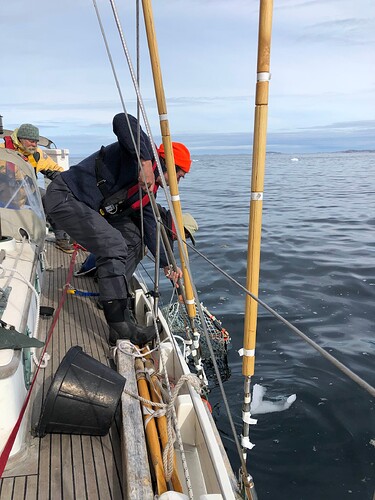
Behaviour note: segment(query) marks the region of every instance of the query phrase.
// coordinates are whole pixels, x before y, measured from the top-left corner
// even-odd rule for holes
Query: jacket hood
[[[20,142],[17,136],[18,132],[18,128],[16,128],[11,135],[11,137],[12,141],[16,148],[26,155],[29,155],[30,153],[26,151]]]

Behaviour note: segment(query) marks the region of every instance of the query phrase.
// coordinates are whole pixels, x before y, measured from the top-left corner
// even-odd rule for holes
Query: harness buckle
[[[108,214],[113,215],[117,213],[119,207],[118,204],[113,204],[103,207],[103,210]]]

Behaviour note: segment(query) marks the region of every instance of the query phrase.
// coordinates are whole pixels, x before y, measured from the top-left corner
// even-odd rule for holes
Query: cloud
[[[341,147],[346,140],[352,149],[361,144],[367,149],[373,127],[359,126],[360,122],[370,122],[374,114],[375,90],[373,65],[375,12],[373,0],[284,0],[274,4],[271,56],[271,73],[268,130],[274,145],[283,148],[316,148]],[[113,115],[121,110],[120,101],[92,4],[70,0],[51,3],[46,0],[39,0],[37,10],[34,5],[23,0],[13,0],[11,9],[3,10],[1,24],[2,36],[12,49],[2,51],[2,67],[9,71],[11,77],[3,79],[1,112],[6,127],[13,128],[24,122],[36,122],[46,136],[50,133],[59,139],[59,145],[64,148],[64,140],[76,151],[89,153],[102,143],[114,140],[111,125]],[[155,25],[172,136],[191,137],[197,149],[205,146],[197,136],[205,137],[211,148],[216,147],[218,151],[247,148],[253,127],[258,27],[258,1],[228,0],[161,0],[154,7]],[[135,114],[136,99],[120,40],[107,2],[97,0],[128,112]],[[142,19],[141,20],[140,87],[152,130],[159,132],[159,122]],[[132,62],[136,67],[134,6],[120,4],[119,14]]]
[[[373,33],[373,22],[368,19],[349,18],[351,19],[342,19],[323,22],[306,27],[303,34],[300,38],[300,40],[324,44],[331,41],[335,42],[339,42],[345,45],[345,46],[374,44],[375,40]]]
[[[268,132],[267,137],[267,151],[286,153],[298,153],[331,152],[347,150],[375,150],[375,120],[363,122],[334,123],[323,127],[305,128],[275,132]],[[194,133],[188,132],[181,134],[174,134],[171,139],[187,144],[193,155],[210,154],[251,154],[253,139],[252,131],[247,132],[229,133]],[[68,147],[72,155],[81,158],[94,152],[103,144],[105,145],[114,142],[115,138],[108,127],[104,127],[100,124],[96,124],[89,129],[81,130],[79,134],[67,135],[54,134],[56,144],[60,147]],[[154,140],[158,145],[161,141],[161,135],[155,135]],[[102,134],[97,134],[98,127],[102,130]]]

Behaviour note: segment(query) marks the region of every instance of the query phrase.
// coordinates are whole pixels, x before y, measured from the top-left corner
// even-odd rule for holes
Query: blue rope
[[[95,292],[82,291],[77,289],[71,288],[67,290],[68,295],[69,294],[86,297],[91,296],[99,296],[99,293]]]

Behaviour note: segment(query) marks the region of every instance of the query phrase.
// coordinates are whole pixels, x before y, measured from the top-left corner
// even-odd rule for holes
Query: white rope
[[[201,383],[197,376],[192,374],[188,374],[181,376],[173,391],[173,395],[171,400],[168,406],[166,411],[168,426],[167,425],[168,433],[168,441],[166,446],[163,452],[163,463],[165,472],[166,480],[170,480],[173,472],[174,444],[176,438],[173,432],[172,420],[171,419],[174,408],[174,404],[177,397],[180,389],[185,382],[189,382],[200,395],[201,391]]]
[[[158,417],[165,414],[167,421],[167,428],[168,440],[167,445],[163,451],[163,464],[165,472],[165,477],[168,482],[173,474],[174,458],[174,443],[176,439],[176,435],[173,429],[173,425],[172,421],[174,410],[174,406],[180,390],[182,386],[185,382],[190,384],[198,394],[201,394],[201,382],[195,374],[187,374],[181,376],[178,382],[174,388],[169,403],[159,403],[148,400],[137,394],[135,394],[125,388],[124,387],[124,392],[128,395],[138,400],[143,404],[158,408],[160,410],[154,411],[150,408],[143,409],[143,413],[149,415],[145,422],[146,427],[151,418]]]
[[[115,361],[116,355],[116,351],[118,350],[122,353],[131,357],[136,358],[144,358],[150,354],[159,350],[160,349],[160,345],[169,341],[168,337],[158,344],[154,349],[147,351],[147,353],[142,353],[136,345],[129,340],[125,339],[118,343],[117,347],[112,347],[112,357]],[[129,345],[131,345],[133,349],[132,351],[129,351],[128,348]]]

